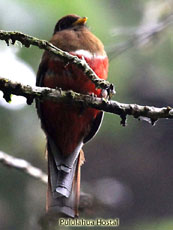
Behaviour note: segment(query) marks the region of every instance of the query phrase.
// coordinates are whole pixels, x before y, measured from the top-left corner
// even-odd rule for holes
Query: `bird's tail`
[[[78,210],[80,198],[80,189],[81,173],[81,166],[84,162],[85,161],[84,154],[83,150],[81,148],[79,155],[77,164],[76,171],[73,183],[74,183],[74,187],[73,185],[75,192],[74,190],[75,196],[75,215],[78,216],[79,216]]]
[[[78,210],[80,194],[80,167],[84,160],[82,148],[76,155],[73,159],[71,158],[69,162],[68,159],[61,159],[55,156],[54,151],[52,147],[52,143],[51,146],[49,141],[48,143],[48,182],[47,199],[46,208],[48,212],[52,211],[56,213],[61,213],[66,215],[72,217],[78,216]],[[70,161],[71,165],[67,163],[69,163]]]

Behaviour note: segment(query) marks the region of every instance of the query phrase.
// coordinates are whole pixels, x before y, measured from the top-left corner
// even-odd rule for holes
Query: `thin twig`
[[[96,74],[90,67],[84,59],[80,59],[76,56],[74,56],[56,47],[48,41],[39,39],[25,34],[20,32],[16,32],[6,31],[0,30],[0,40],[2,40],[6,41],[7,45],[9,45],[11,39],[13,45],[17,41],[21,42],[24,46],[28,48],[32,45],[36,46],[49,52],[57,56],[66,63],[72,63],[79,67],[91,81],[95,84],[97,88],[106,89],[110,94],[114,94],[114,88],[113,84],[109,83],[109,82],[99,78]]]
[[[45,184],[47,184],[48,178],[47,174],[45,173],[40,169],[33,166],[32,165],[32,164],[25,160],[20,158],[16,158],[8,154],[1,151],[0,152],[0,163],[7,167],[11,167],[10,168],[19,170],[19,171],[28,175],[32,178],[38,179],[41,182]],[[79,208],[83,210],[89,208],[91,208],[93,204],[93,199],[92,195],[89,194],[81,191],[80,196],[80,203]],[[49,214],[45,214],[48,215],[49,217]]]
[[[130,39],[117,45],[112,45],[108,47],[107,48],[109,58],[111,61],[114,57],[115,58],[129,49],[135,46],[138,46],[142,44],[146,44],[146,42],[148,42],[157,35],[164,30],[170,26],[173,25],[173,14],[170,14],[167,18],[160,22],[159,22],[153,26],[148,28],[140,27],[137,29],[136,30],[133,35],[129,35],[132,37]]]
[[[31,165],[30,163],[23,159],[12,157],[14,156],[8,155],[8,154],[1,151],[0,152],[0,161],[3,165],[20,170],[21,171],[30,176],[40,180],[41,182],[46,183],[47,183],[47,174],[45,174],[42,170]]]
[[[4,92],[4,98],[9,102],[11,94],[23,96],[27,98],[28,105],[32,103],[34,98],[38,98],[41,100],[50,100],[56,102],[62,102],[70,104],[73,103],[73,105],[79,106],[90,107],[107,112],[119,115],[122,119],[121,124],[124,126],[126,123],[126,119],[127,115],[132,115],[133,117],[138,119],[142,118],[149,118],[148,122],[149,120],[153,125],[159,118],[173,118],[173,108],[168,106],[162,108],[158,108],[151,106],[143,106],[135,104],[126,104],[111,100],[108,100],[104,98],[99,98],[94,95],[85,95],[74,92],[70,90],[66,91],[59,89],[52,89],[44,87],[36,87],[26,86],[19,83],[15,83],[7,79],[0,78],[0,90]]]

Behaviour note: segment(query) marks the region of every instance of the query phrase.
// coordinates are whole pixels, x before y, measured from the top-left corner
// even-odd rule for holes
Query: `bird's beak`
[[[78,19],[73,23],[73,26],[78,25],[84,25],[86,22],[88,18],[87,17],[83,17]]]

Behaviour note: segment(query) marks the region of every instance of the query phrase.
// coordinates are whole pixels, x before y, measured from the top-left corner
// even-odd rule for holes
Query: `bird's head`
[[[63,17],[57,22],[57,23],[54,30],[54,35],[57,32],[67,29],[74,29],[81,28],[86,26],[87,17],[81,17],[77,15],[68,15]]]

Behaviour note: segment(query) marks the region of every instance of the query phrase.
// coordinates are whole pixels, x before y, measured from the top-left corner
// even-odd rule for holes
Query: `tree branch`
[[[4,97],[7,102],[11,99],[10,96],[11,94],[23,96],[27,98],[27,104],[31,104],[36,97],[42,101],[45,100],[50,100],[56,102],[61,102],[71,104],[82,107],[89,107],[93,108],[118,115],[122,118],[121,123],[125,127],[127,114],[139,119],[148,119],[153,125],[159,118],[173,118],[173,108],[168,106],[166,107],[158,108],[151,106],[143,106],[135,104],[126,104],[111,100],[108,100],[104,98],[99,98],[94,95],[85,95],[74,92],[72,90],[64,91],[60,89],[52,89],[45,87],[36,87],[26,86],[19,83],[15,83],[9,80],[4,78],[0,78],[0,90],[4,93]]]
[[[18,41],[21,42],[24,46],[28,48],[32,45],[36,46],[49,52],[57,56],[66,63],[72,63],[79,67],[80,68],[90,80],[94,83],[97,88],[106,89],[110,95],[110,96],[115,93],[113,84],[109,83],[109,82],[99,78],[98,77],[95,73],[90,67],[84,59],[80,59],[76,56],[74,56],[56,47],[48,41],[39,39],[22,33],[20,32],[16,32],[6,31],[0,30],[0,40],[3,40],[9,45],[11,39],[13,46],[17,40]]]
[[[28,175],[33,178],[37,179],[42,182],[42,183],[47,184],[48,178],[47,174],[45,173],[40,169],[33,166],[29,162],[25,160],[20,158],[16,158],[8,154],[1,151],[0,152],[0,163],[8,167],[19,170],[19,171]],[[93,204],[93,199],[92,195],[89,194],[84,192],[81,192],[80,195],[80,204],[79,208],[82,210],[89,208],[91,208]],[[48,215],[49,217],[49,214],[45,214]]]
[[[135,46],[139,46],[148,43],[152,39],[156,37],[156,35],[157,35],[170,26],[173,25],[173,14],[170,14],[162,21],[155,24],[155,25],[148,27],[143,26],[139,26],[133,34],[130,34],[130,32],[128,29],[124,29],[125,32],[128,32],[128,37],[130,36],[132,37],[125,42],[123,42],[117,45],[113,45],[109,47],[108,46],[108,51],[109,59],[111,60],[116,57],[120,55],[129,49],[134,47]],[[117,33],[117,29],[116,29],[112,32],[116,34]]]
[[[30,176],[40,180],[41,182],[46,183],[47,183],[47,174],[46,174],[41,170],[40,169],[33,166],[30,163],[23,159],[17,158],[16,158],[1,151],[0,152],[0,161],[3,165],[17,169],[21,171]]]

